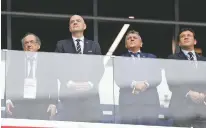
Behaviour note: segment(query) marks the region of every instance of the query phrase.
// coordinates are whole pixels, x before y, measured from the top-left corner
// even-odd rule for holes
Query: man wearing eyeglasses
[[[54,74],[53,69],[53,62],[51,58],[48,54],[44,53],[38,53],[41,46],[41,41],[39,37],[32,33],[27,33],[22,39],[22,46],[25,52],[17,51],[7,51],[7,59],[9,63],[7,63],[8,69],[8,74],[6,77],[6,108],[7,116],[9,117],[21,119],[32,119],[47,120],[52,118],[56,114],[57,94],[57,81],[53,75]]]

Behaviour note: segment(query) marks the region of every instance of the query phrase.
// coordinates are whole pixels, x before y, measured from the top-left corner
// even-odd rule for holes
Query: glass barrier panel
[[[0,80],[1,94],[1,117],[4,117],[5,115],[5,84],[6,70],[6,51],[5,50],[1,50],[1,56],[0,71]]]
[[[160,106],[158,94],[156,87],[160,84],[161,80],[161,69],[160,64],[162,63],[156,59],[152,59],[142,58],[142,59],[131,57],[115,57],[114,60],[114,75],[115,81],[120,90],[119,89],[119,96],[115,95],[119,100],[119,110],[117,114],[119,115],[119,122],[124,124],[128,124],[151,125],[157,125],[159,110],[160,110]]]
[[[206,114],[205,109],[206,107],[205,102],[206,78],[205,80],[206,67],[206,63],[202,61],[198,61],[178,60],[165,60],[163,67],[165,68],[165,74],[171,93],[172,91],[172,96],[170,101],[169,110],[169,117],[173,119],[175,127],[176,126],[181,126],[188,127],[193,126],[193,127],[197,126],[204,127],[206,126]]]
[[[103,56],[85,55],[64,54],[48,53],[39,52],[37,53],[14,51],[7,51],[7,58],[9,59],[8,68],[8,74],[6,78],[6,98],[9,105],[9,112],[7,113],[7,117],[25,119],[57,120],[66,121],[100,122],[103,120],[103,114],[100,102],[99,85],[100,81],[102,78],[104,71]],[[111,104],[112,102],[112,93],[111,96]]]

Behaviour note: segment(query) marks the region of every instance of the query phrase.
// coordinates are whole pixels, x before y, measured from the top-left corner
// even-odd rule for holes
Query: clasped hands
[[[193,102],[197,104],[203,103],[204,105],[205,100],[204,102],[206,95],[204,93],[200,93],[195,91],[190,90],[188,93],[188,95]]]
[[[134,94],[138,94],[139,92],[143,92],[148,88],[149,84],[145,81],[133,81],[132,84],[133,89],[132,93]]]

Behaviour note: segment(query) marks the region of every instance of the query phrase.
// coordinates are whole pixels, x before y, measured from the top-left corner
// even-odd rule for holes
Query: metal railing
[[[84,15],[83,18],[89,20],[105,21],[116,22],[121,22],[136,23],[140,23],[157,24],[174,25],[182,25],[195,26],[199,26],[206,27],[206,23],[200,22],[196,22],[178,21],[160,20],[142,19],[136,19],[122,18],[112,17],[94,16],[88,16]],[[61,19],[67,19],[73,15],[62,14],[58,14],[44,13],[24,12],[20,12],[10,11],[12,12],[6,11],[2,11],[1,14],[4,15],[11,15],[13,17],[27,17],[44,18]]]

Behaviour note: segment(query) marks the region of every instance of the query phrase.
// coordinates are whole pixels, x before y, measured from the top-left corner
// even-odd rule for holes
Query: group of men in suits
[[[201,128],[206,126],[206,107],[205,103],[206,95],[205,91],[206,89],[206,81],[204,77],[206,67],[205,63],[200,61],[206,61],[206,58],[202,56],[195,53],[194,48],[197,42],[195,38],[195,34],[193,30],[189,28],[185,28],[180,31],[178,39],[179,39],[179,45],[181,49],[179,53],[172,54],[167,58],[172,60],[167,60],[163,61],[159,60],[155,61],[156,56],[152,54],[148,53],[143,53],[140,49],[143,44],[141,37],[138,32],[134,31],[129,31],[126,36],[125,45],[128,50],[123,56],[127,58],[118,59],[117,57],[114,61],[114,74],[115,80],[120,88],[119,105],[121,122],[124,123],[133,124],[158,125],[158,116],[159,112],[158,108],[160,108],[158,96],[156,88],[161,82],[161,76],[160,69],[165,68],[166,72],[166,76],[170,90],[172,91],[172,97],[170,102],[169,111],[169,117],[173,119],[173,126],[190,127]]]
[[[71,39],[62,40],[57,43],[55,52],[59,53],[55,59],[46,59],[36,52],[40,49],[41,43],[40,39],[34,34],[30,33],[24,36],[22,41],[23,48],[26,54],[21,56],[21,60],[16,61],[14,52],[10,56],[10,65],[8,69],[6,93],[7,101],[7,111],[8,115],[18,118],[44,119],[51,118],[59,112],[62,120],[78,121],[99,122],[101,119],[102,113],[100,105],[98,89],[98,84],[104,72],[104,67],[101,55],[101,49],[99,43],[89,40],[84,37],[84,31],[87,27],[82,17],[78,15],[75,15],[70,18],[69,25],[69,29],[72,35]],[[127,33],[125,40],[125,45],[128,50],[123,56],[123,59],[115,59],[114,78],[120,89],[119,102],[121,123],[155,125],[158,118],[159,101],[156,87],[161,81],[161,73],[160,69],[162,65],[157,61],[155,60],[156,56],[149,53],[143,53],[141,50],[143,43],[141,36],[137,31],[132,30]],[[169,56],[168,58],[172,59],[196,61],[200,60],[205,61],[205,58],[195,53],[194,46],[196,43],[195,34],[192,29],[182,29],[179,35],[179,45],[181,48],[180,52]],[[206,89],[202,86],[201,90],[195,89],[196,85],[192,85],[193,89],[186,85],[182,85],[177,82],[170,82],[174,84],[183,86],[178,89],[173,86],[170,87],[173,93],[171,108],[174,108],[178,114],[179,110],[172,106],[172,105],[177,106],[177,103],[181,106],[186,106],[184,109],[188,108],[187,104],[181,105],[187,102],[181,102],[180,99],[183,101],[190,99],[193,101],[199,101],[204,102],[205,98],[205,94],[203,93]],[[62,105],[62,109],[57,111],[58,98],[57,78],[59,79],[61,84],[59,96]],[[81,54],[87,54],[98,55],[89,61],[85,61],[84,58],[90,59],[89,56],[85,56]],[[175,125],[180,126],[184,126],[186,125],[183,121],[175,120]],[[69,56],[63,53],[79,54],[82,56]],[[192,126],[191,122],[187,120],[187,125]],[[168,77],[172,79],[174,77],[169,73]],[[55,65],[61,68],[56,70]],[[201,105],[204,110],[206,106]],[[194,104],[197,102],[193,102],[190,104]],[[182,72],[183,75],[187,72]],[[59,59],[62,61],[57,61]],[[186,94],[181,93],[186,92]]]
[[[22,45],[25,52],[17,52],[13,51],[7,53],[9,60],[8,69],[8,73],[6,77],[6,109],[8,117],[32,119],[41,119],[45,120],[49,119],[53,119],[58,112],[60,120],[77,121],[100,122],[102,117],[102,113],[100,105],[100,100],[98,92],[98,84],[103,75],[104,69],[103,61],[101,56],[84,56],[83,54],[101,55],[101,51],[99,43],[84,38],[84,30],[87,28],[83,18],[79,15],[75,15],[70,18],[69,24],[69,28],[73,38],[59,41],[54,52],[60,53],[52,57],[45,53],[38,54],[41,44],[39,37],[33,33],[29,33],[24,36],[22,40]],[[59,79],[61,84],[60,90],[58,94],[57,78]],[[80,54],[83,56],[72,56],[62,53]],[[61,102],[61,109],[57,111],[57,106],[59,103],[59,99]]]

